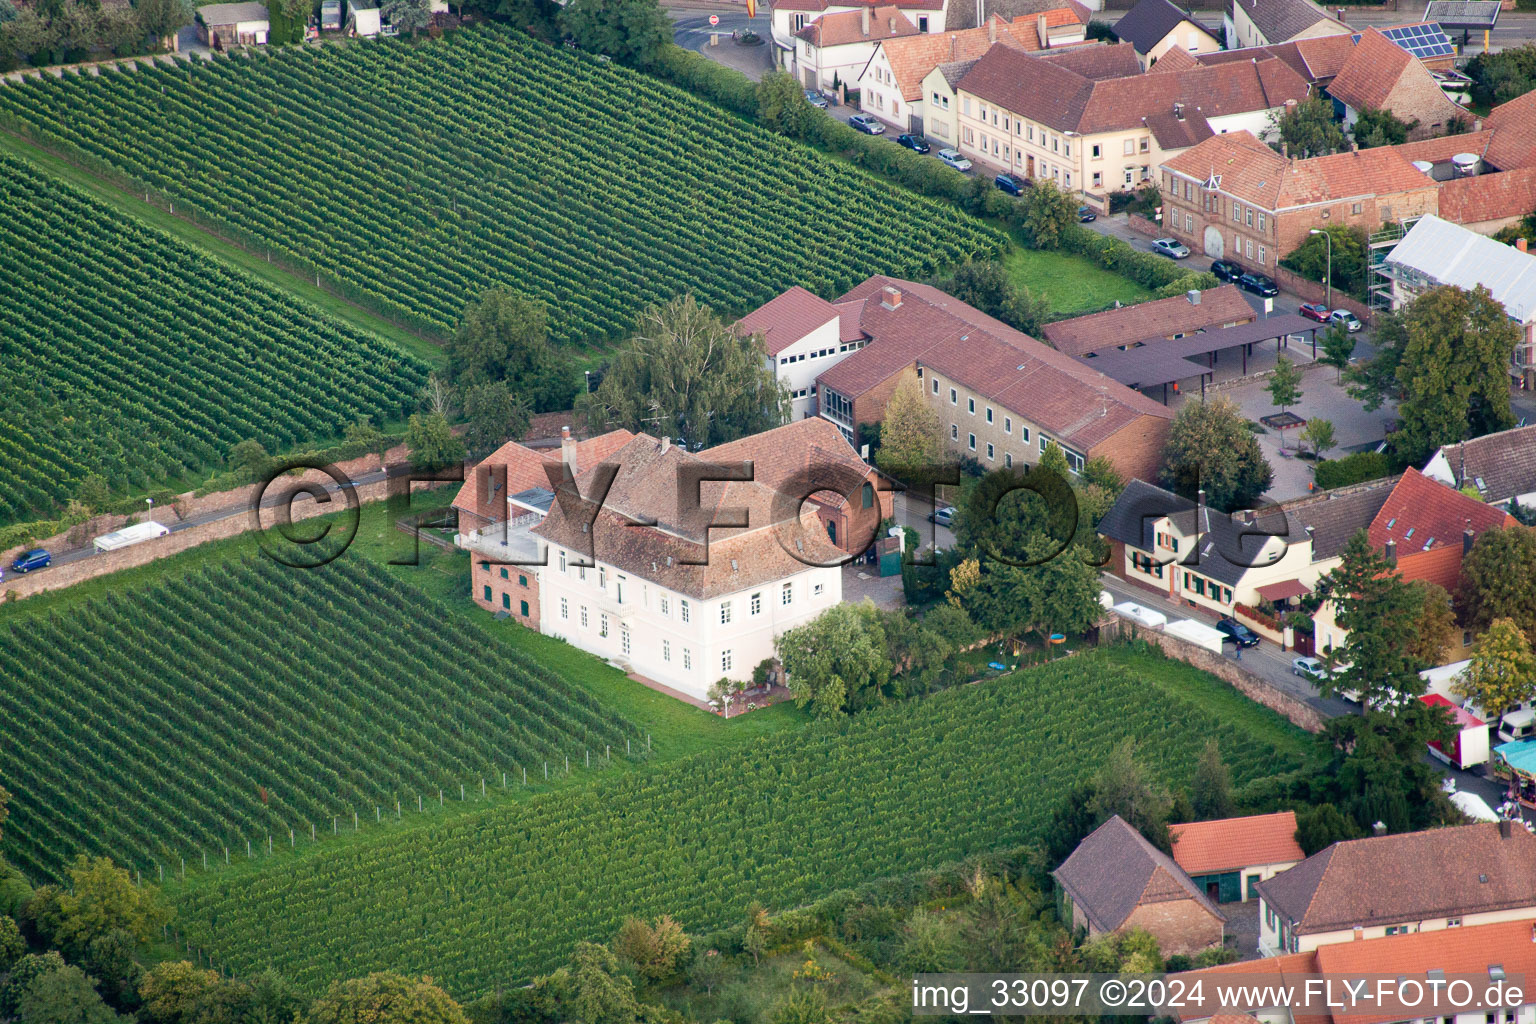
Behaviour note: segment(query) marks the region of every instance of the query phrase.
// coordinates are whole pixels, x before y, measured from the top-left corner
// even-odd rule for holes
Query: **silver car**
[[[1326,666],[1321,660],[1314,657],[1297,657],[1292,660],[1292,671],[1294,675],[1313,679],[1319,681],[1327,679],[1330,673]]]
[[[1151,243],[1153,250],[1171,258],[1178,259],[1187,258],[1190,254],[1188,247],[1171,237],[1157,238]]]
[[[972,169],[973,164],[954,149],[939,149],[936,155],[939,160],[954,169],[966,173]]]
[[[1328,320],[1330,324],[1337,324],[1344,327],[1348,333],[1355,333],[1364,329],[1361,321],[1350,311],[1346,309],[1333,309],[1329,315]]]

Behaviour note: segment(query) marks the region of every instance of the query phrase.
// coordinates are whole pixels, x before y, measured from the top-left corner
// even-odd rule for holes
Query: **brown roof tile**
[[[1312,561],[1316,562],[1338,557],[1354,534],[1367,529],[1390,495],[1399,478],[1391,477],[1380,480],[1314,494],[1282,505],[1289,522],[1293,539],[1297,539],[1311,527]]]
[[[883,51],[903,97],[910,101],[920,99],[922,80],[936,67],[943,63],[979,58],[995,42],[1011,45],[1027,50],[1041,50],[1034,16],[1023,16],[1009,23],[993,17],[995,28],[987,26],[939,34],[922,34],[883,41],[877,44]],[[1072,13],[1063,7],[1055,11],[1072,18]]]
[[[1074,72],[1090,80],[1098,80],[1130,76],[1140,73],[1140,63],[1133,48],[1127,44],[1086,43],[1068,47],[1054,49],[1035,54],[1041,59]]]
[[[1480,486],[1484,502],[1502,502],[1514,497],[1536,491],[1536,424],[1490,434],[1463,443],[1445,446],[1443,453],[1452,473],[1466,485]]]
[[[1485,126],[1494,129],[1495,135],[1486,152],[1486,158],[1498,168],[1507,169],[1536,165],[1536,90],[1493,108],[1485,121]]]
[[[1167,73],[1186,70],[1202,66],[1196,55],[1181,47],[1176,46],[1167,51],[1148,68],[1149,73]]]
[[[560,448],[533,450],[517,442],[508,442],[480,462],[472,472],[452,504],[454,508],[491,522],[498,522],[506,518],[506,498],[526,490],[551,487],[545,467],[558,464],[563,456]],[[601,462],[623,447],[636,435],[621,429],[576,442],[574,449],[578,469]],[[489,471],[494,467],[505,467],[506,479],[504,490]]]
[[[1495,133],[1490,128],[1480,131],[1459,135],[1435,137],[1406,143],[1393,147],[1409,161],[1422,160],[1437,163],[1448,161],[1455,155],[1468,152],[1483,156]]]
[[[767,354],[774,355],[837,318],[838,312],[833,305],[796,284],[738,320],[735,326],[743,334],[761,332],[764,337]]]
[[[1395,540],[1399,556],[1412,552],[1462,545],[1464,530],[1471,529],[1475,535],[1497,527],[1515,525],[1515,520],[1504,511],[1463,494],[1457,490],[1423,475],[1419,470],[1409,466],[1371,523],[1368,533],[1372,546],[1379,550],[1390,540]]]
[[[1213,917],[1224,922],[1225,917],[1170,857],[1159,850],[1116,814],[1084,839],[1052,875],[1098,931],[1109,932],[1119,928],[1138,906],[1184,899],[1193,900]]]
[[[849,494],[873,473],[834,424],[822,417],[809,417],[708,449],[700,453],[701,458],[719,461],[753,461],[755,481],[773,490],[790,493],[811,479],[828,482],[841,495]],[[837,507],[846,502],[828,497],[828,504]]]
[[[1061,352],[1075,356],[1136,343],[1151,338],[1194,333],[1198,330],[1254,321],[1257,315],[1236,286],[1228,284],[1202,292],[1200,305],[1193,304],[1183,295],[1129,305],[1051,323],[1044,327],[1045,339]]]
[[[893,6],[876,6],[870,11],[868,33],[864,27],[865,10],[845,11],[824,15],[804,27],[796,35],[813,46],[828,47],[908,36],[919,34],[920,30],[901,10]]]
[[[1536,164],[1498,173],[1482,174],[1443,182],[1440,187],[1439,214],[1444,219],[1463,224],[1522,217],[1536,210]]]
[[[1257,884],[1264,901],[1295,923],[1299,935],[1458,916],[1536,905],[1536,839],[1517,823],[1506,838],[1495,822],[1334,843],[1291,869]]]
[[[1423,74],[1428,74],[1411,55],[1388,39],[1377,29],[1368,27],[1328,88],[1329,94],[1346,105],[1357,110],[1368,108],[1381,109],[1387,104],[1388,98],[1400,79],[1416,65]]]
[[[1180,116],[1168,111],[1145,117],[1144,121],[1164,153],[1170,153],[1191,147],[1215,134],[1205,117],[1198,112],[1184,113]]]
[[[1276,211],[1317,203],[1425,188],[1431,181],[1394,147],[1381,147],[1289,162],[1245,130],[1216,136],[1164,162],[1164,168],[1204,181],[1213,173],[1221,176],[1221,189],[1261,209]]]
[[[1275,813],[1174,825],[1169,826],[1175,861],[1191,875],[1227,872],[1254,866],[1301,861],[1305,856],[1295,838],[1297,826],[1294,810]]]
[[[1288,41],[1322,21],[1330,22],[1340,33],[1349,34],[1349,27],[1338,21],[1320,6],[1308,0],[1234,0],[1243,5],[1243,10],[1269,43],[1280,43]]]

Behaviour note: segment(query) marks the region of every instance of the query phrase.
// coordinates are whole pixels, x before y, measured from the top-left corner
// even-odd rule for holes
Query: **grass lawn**
[[[358,329],[375,334],[438,366],[446,365],[446,356],[437,344],[314,285],[312,281],[296,275],[184,219],[153,206],[132,193],[105,182],[64,159],[5,132],[0,132],[0,152],[18,156],[132,217],[161,230],[184,243],[202,249],[254,277],[303,300]]]
[[[1031,294],[1048,299],[1053,314],[1069,315],[1101,309],[1117,301],[1127,304],[1148,300],[1152,293],[1128,278],[1102,268],[1086,258],[1065,252],[1030,250],[1014,246],[1002,261],[1013,284],[1028,288]]]

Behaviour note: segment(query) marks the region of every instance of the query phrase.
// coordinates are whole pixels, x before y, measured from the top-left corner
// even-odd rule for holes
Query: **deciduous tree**
[[[1427,666],[1439,665],[1442,654],[1453,638],[1456,628],[1456,619],[1450,596],[1442,587],[1428,580],[1416,580],[1407,584],[1416,604],[1414,640],[1411,652]]]
[[[1336,369],[1336,381],[1342,382],[1343,372],[1348,366],[1356,347],[1356,338],[1340,324],[1330,324],[1324,335],[1319,361]]]
[[[157,45],[186,26],[192,24],[194,12],[191,0],[136,0],[134,8],[140,27]]]
[[[881,441],[875,460],[881,470],[892,476],[909,483],[916,483],[926,479],[944,460],[941,422],[937,411],[923,396],[921,383],[914,375],[906,375],[900,381],[888,401],[881,431]]]
[[[1352,129],[1352,135],[1359,148],[1364,149],[1383,146],[1400,145],[1407,142],[1409,133],[1420,124],[1417,119],[1407,122],[1400,120],[1389,110],[1366,107],[1360,110]]]
[[[1170,803],[1167,793],[1154,783],[1137,755],[1135,739],[1126,737],[1108,754],[1093,779],[1093,791],[1086,806],[1094,822],[1089,831],[1116,815],[1141,832],[1153,843],[1166,851],[1170,848],[1167,832],[1167,815]]]
[[[26,952],[26,944],[15,921],[11,917],[0,915],[0,976],[5,975]]]
[[[327,991],[313,1003],[304,1018],[305,1024],[357,1024],[365,1021],[369,1024],[468,1024],[462,1008],[428,977],[412,978],[389,972],[378,972],[359,979],[333,982]],[[596,1018],[583,1018],[592,1024],[597,1024]]]
[[[1531,584],[1536,578],[1536,529],[1522,525],[1485,531],[1476,540],[1471,551],[1463,561],[1461,597],[1469,623],[1478,628],[1486,628],[1496,619],[1509,619],[1528,638],[1536,636],[1536,587]]]
[[[1188,498],[1195,499],[1197,490],[1204,489],[1210,506],[1226,511],[1252,506],[1256,498],[1272,484],[1272,470],[1234,403],[1224,397],[1200,402],[1186,401],[1175,415],[1164,452],[1164,469],[1160,478],[1165,486]]]
[[[431,22],[431,13],[430,0],[383,0],[380,6],[380,13],[387,22],[397,29],[410,32],[414,36]]]
[[[1302,377],[1300,368],[1287,357],[1283,355],[1277,357],[1275,368],[1265,386],[1274,404],[1284,413],[1290,405],[1297,403],[1303,395],[1300,386]],[[1284,446],[1284,436],[1282,431],[1281,442]]]
[[[1483,711],[1492,716],[1501,716],[1506,710],[1536,698],[1536,658],[1525,635],[1511,619],[1502,618],[1494,620],[1482,636],[1464,675],[1455,687],[1457,693],[1474,701]]]
[[[464,410],[467,421],[467,428],[464,436],[469,455],[474,458],[482,458],[498,448],[507,441],[521,438],[527,432],[531,419],[528,407],[504,381],[489,381],[467,387],[464,398]]]
[[[405,436],[405,440],[413,466],[426,470],[439,470],[461,463],[467,455],[465,442],[453,433],[445,417],[438,413],[420,413],[411,415]]]
[[[94,983],[79,967],[68,965],[37,977],[20,992],[16,1003],[18,1024],[132,1024],[132,1018],[120,1017],[105,1004]]]
[[[1311,448],[1315,457],[1319,458],[1327,451],[1335,447],[1337,443],[1333,424],[1328,419],[1313,418],[1308,420],[1298,436],[1299,443]]]
[[[1230,770],[1221,757],[1218,741],[1213,738],[1207,740],[1197,764],[1191,787],[1191,799],[1194,812],[1199,819],[1203,820],[1229,817],[1234,813],[1235,805],[1233,797]]]
[[[1292,156],[1309,157],[1327,155],[1341,151],[1345,145],[1344,133],[1334,117],[1332,101],[1316,95],[1276,115],[1276,125],[1281,141]]]
[[[1345,667],[1320,684],[1326,692],[1351,691],[1359,693],[1364,706],[1400,709],[1422,693],[1425,685],[1418,674],[1425,664],[1414,652],[1417,598],[1395,569],[1371,545],[1363,529],[1348,541],[1339,566],[1323,578],[1335,610],[1335,621],[1347,634],[1344,645],[1333,652],[1334,659]]]
[[[999,261],[968,258],[955,269],[951,277],[937,283],[945,292],[1027,334],[1038,335],[1051,315],[1046,299],[1033,296],[1026,287],[1015,285],[1008,277],[1007,272]]]
[[[758,121],[762,126],[796,140],[805,139],[812,117],[821,115],[806,99],[804,88],[794,77],[785,71],[775,70],[763,75],[756,88]]]
[[[787,674],[787,685],[800,707],[810,706],[817,715],[828,716],[859,710],[878,701],[891,676],[891,665],[886,655],[885,638],[876,607],[867,600],[858,604],[846,603],[835,605],[809,623],[782,633],[777,642],[777,652]]]
[[[642,66],[650,62],[664,45],[672,42],[671,22],[656,0],[570,0],[559,17],[560,26],[583,49],[608,55],[631,65]]]
[[[680,969],[691,948],[691,940],[682,926],[668,915],[662,915],[651,924],[637,918],[627,918],[613,941],[613,950],[621,958],[634,965],[641,975],[652,982],[671,976]]]
[[[546,306],[504,288],[493,288],[467,306],[459,324],[445,348],[449,358],[447,377],[459,389],[501,380],[534,412],[551,412],[569,408],[580,388],[579,377],[567,357],[555,351],[548,342]]]

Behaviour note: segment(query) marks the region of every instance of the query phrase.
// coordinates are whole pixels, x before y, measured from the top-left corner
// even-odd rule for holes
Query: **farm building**
[[[197,9],[196,29],[199,40],[215,49],[225,49],[232,46],[266,45],[270,28],[268,9],[265,4],[254,2],[240,2],[207,5]]]
[[[1256,895],[1254,888],[1257,883],[1292,867],[1305,857],[1295,838],[1297,825],[1294,811],[1173,825],[1169,826],[1175,861],[1210,898],[1219,902],[1245,902]]]

